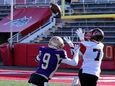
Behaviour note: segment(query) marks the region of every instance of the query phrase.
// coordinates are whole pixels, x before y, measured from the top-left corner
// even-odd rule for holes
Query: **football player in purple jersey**
[[[39,63],[39,64],[35,72],[31,74],[30,78],[29,78],[28,82],[33,84],[35,86],[48,86],[46,85],[45,85],[52,77],[62,62],[62,60],[64,60],[63,63],[65,63],[75,66],[73,65],[77,65],[78,60],[77,56],[78,58],[78,54],[79,50],[78,48],[74,49],[74,51],[72,51],[77,53],[73,55],[73,59],[69,59],[67,56],[66,51],[62,48],[64,47],[64,43],[62,38],[58,36],[53,36],[49,41],[48,47],[44,46],[41,46],[39,49],[39,53],[36,58],[36,59]]]

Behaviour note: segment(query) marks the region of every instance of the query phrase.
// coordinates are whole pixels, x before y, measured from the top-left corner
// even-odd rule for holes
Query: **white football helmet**
[[[48,46],[52,48],[59,49],[64,47],[64,42],[62,38],[58,36],[53,36],[49,41],[49,42]]]
[[[103,40],[104,38],[104,32],[99,28],[95,28],[93,29],[92,29],[86,33],[85,34],[85,39],[88,40],[92,40],[99,41],[99,42]]]

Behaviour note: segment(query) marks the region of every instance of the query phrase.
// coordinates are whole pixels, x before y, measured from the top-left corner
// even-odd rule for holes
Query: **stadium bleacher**
[[[4,5],[0,4],[0,20],[1,20],[5,17],[10,13],[10,6],[8,5]]]
[[[49,38],[54,35],[58,35],[62,36],[62,37],[66,35],[67,36],[71,36],[72,39],[75,43],[76,39],[77,41],[78,39],[75,34],[75,32],[78,28],[82,28],[86,31],[93,28],[97,27],[102,29],[105,33],[105,37],[104,42],[106,44],[114,44],[115,42],[115,34],[114,36],[115,32],[115,24],[114,20],[115,20],[114,18],[93,18],[89,19],[82,19],[66,20],[62,20],[63,25],[60,29],[60,26],[59,29],[57,29],[55,33],[53,31],[52,34],[48,35],[46,39],[45,37],[43,42],[42,40],[41,43],[47,43]],[[97,2],[87,2],[85,3],[79,2],[75,3],[77,2],[69,4],[71,5],[71,9],[73,9],[73,15],[89,15],[89,16],[93,14],[95,15],[104,14],[111,14],[109,13],[113,14],[115,13],[114,8],[115,10],[115,2],[112,3],[106,2],[101,3]]]

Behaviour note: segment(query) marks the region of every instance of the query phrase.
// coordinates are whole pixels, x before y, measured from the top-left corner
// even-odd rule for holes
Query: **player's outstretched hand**
[[[80,41],[84,41],[84,34],[86,33],[83,33],[82,28],[78,28],[75,33],[77,34],[80,40]]]
[[[73,49],[72,47],[71,49],[72,55],[76,55],[74,54],[79,53],[79,48],[80,48],[78,44],[75,44]]]
[[[62,38],[68,43],[68,44],[72,49],[74,46],[74,44],[72,42],[70,37],[68,36],[69,37],[66,36]]]

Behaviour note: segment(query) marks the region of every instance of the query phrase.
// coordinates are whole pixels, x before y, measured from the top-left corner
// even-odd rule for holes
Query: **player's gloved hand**
[[[84,34],[86,33],[83,33],[82,28],[78,28],[76,32],[75,32],[78,36],[80,40],[80,41],[84,41]]]
[[[78,44],[75,44],[73,48],[71,48],[72,55],[76,55],[74,54],[79,53],[79,48],[80,48]]]
[[[72,48],[74,48],[74,45],[71,40],[70,37],[65,36],[65,37],[62,38],[68,43],[68,45]]]
[[[73,49],[71,48],[72,53],[73,51],[73,58],[71,59],[67,57],[67,58],[62,60],[62,64],[63,63],[70,65],[75,66],[78,64],[79,58],[79,49],[80,49],[79,45],[75,44],[74,48]]]

